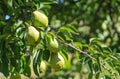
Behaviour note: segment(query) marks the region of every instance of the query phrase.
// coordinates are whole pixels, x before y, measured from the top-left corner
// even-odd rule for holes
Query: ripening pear
[[[63,68],[65,64],[65,61],[63,57],[58,53],[54,54],[51,54],[51,56],[49,64],[50,64],[51,68],[55,69],[55,71],[57,71]]]
[[[33,44],[38,41],[39,37],[39,32],[35,27],[31,26],[29,26],[28,29],[28,35],[27,39],[30,44]]]
[[[46,64],[45,61],[41,61],[39,69],[40,73],[41,73],[45,72],[46,68]]]
[[[36,10],[36,11],[33,12],[33,23],[35,27],[42,27],[40,26],[45,27],[43,26],[47,27],[48,25],[48,17],[44,14]]]
[[[48,51],[49,49],[52,53],[56,53],[60,50],[59,46],[60,48],[58,41],[54,38],[49,38],[48,41],[47,45]]]

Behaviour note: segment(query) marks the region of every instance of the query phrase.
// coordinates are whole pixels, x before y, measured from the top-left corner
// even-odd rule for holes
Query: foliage
[[[120,40],[120,21],[119,16],[120,12],[119,7],[120,1],[118,0],[62,0],[0,0],[0,71],[8,78],[15,75],[23,74],[31,79],[34,73],[36,78],[55,79],[59,79],[63,78],[64,79],[68,78],[79,79],[101,79],[99,78],[108,79],[119,79],[120,69],[120,44],[119,46]],[[34,44],[30,45],[27,38],[26,40],[28,30],[28,26],[34,26],[33,21],[33,11],[37,11],[36,10],[48,16],[48,20],[49,22],[48,27],[42,27],[36,28],[39,32],[39,36],[38,41]],[[52,53],[48,44],[51,38],[57,40],[59,46],[59,50],[57,50],[64,59],[65,60],[65,64],[64,68],[59,71],[55,71],[54,69],[50,67],[49,63],[50,59]],[[40,73],[40,69],[41,61],[46,61],[47,68],[44,73]]]

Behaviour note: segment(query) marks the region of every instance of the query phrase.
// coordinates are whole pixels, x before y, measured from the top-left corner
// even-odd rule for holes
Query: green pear
[[[45,61],[41,61],[39,69],[40,73],[41,73],[45,72],[46,68],[46,64]]]
[[[37,26],[37,28],[42,26],[43,28],[44,26],[47,27],[48,25],[48,17],[44,14],[36,10],[36,11],[33,12],[33,23],[36,28]]]
[[[58,71],[64,67],[65,63],[65,61],[63,57],[58,53],[54,54],[51,54],[50,62],[49,63],[51,67],[52,68],[56,70],[54,71]]]
[[[48,41],[48,45],[47,43],[48,51],[49,49],[52,53],[56,53],[60,50],[59,46],[60,48],[58,41],[54,38],[49,38]]]
[[[33,44],[38,41],[39,37],[39,32],[35,27],[31,26],[29,26],[28,29],[28,35],[27,39],[30,44]]]

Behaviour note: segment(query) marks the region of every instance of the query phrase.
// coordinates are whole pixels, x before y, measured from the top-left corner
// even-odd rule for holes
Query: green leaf
[[[106,61],[101,58],[100,57],[101,67],[102,71],[105,76],[106,77],[110,77],[111,78],[115,76],[119,75],[117,71],[115,70],[114,66],[110,65],[107,61],[109,60]]]
[[[92,73],[93,69],[93,62],[94,61],[90,60],[88,62],[89,67]]]
[[[9,7],[12,7],[12,1],[14,0],[7,0],[7,5],[8,3]]]
[[[60,52],[63,56],[65,60],[68,60],[68,52],[64,50],[60,51]]]
[[[25,75],[29,77],[31,76],[31,71],[30,66],[26,64],[24,68],[24,72],[23,70],[24,74]]]
[[[45,33],[41,31],[40,34],[40,38],[43,39],[44,39],[45,35]]]
[[[59,37],[60,37],[65,40],[68,41],[72,41],[72,35],[69,31],[63,30],[58,33]]]
[[[38,63],[41,61],[42,49],[38,50],[35,50],[33,57],[33,64]]]
[[[9,75],[9,67],[8,63],[9,65],[8,60],[5,55],[4,57],[3,55],[2,60],[2,62],[0,64],[0,72],[2,72],[7,78]]]
[[[56,1],[41,1],[41,4],[51,4],[58,3]]]
[[[109,54],[113,52],[112,51],[110,48],[106,47],[102,47],[103,53]]]
[[[108,79],[112,79],[111,76],[107,75],[105,75],[105,78]]]
[[[93,67],[95,73],[99,71],[99,68],[97,63],[95,63],[94,62]]]
[[[98,43],[102,41],[101,40],[100,38],[91,38],[90,40],[90,44],[98,42]]]
[[[50,51],[49,50],[45,50],[41,53],[44,54],[42,56],[43,60],[44,60],[48,61],[50,56]]]
[[[100,79],[101,77],[101,72],[97,72],[95,75],[95,79]]]
[[[88,79],[93,79],[93,72],[90,72],[88,76]]]
[[[42,49],[38,50],[36,49],[32,52],[34,52],[33,56],[33,60],[32,63],[34,72],[38,77],[39,75],[39,65],[41,61],[42,51]]]
[[[65,25],[67,26],[63,26],[58,30],[60,31],[65,30],[71,33],[75,34],[77,32],[77,28],[76,30],[75,26],[69,25]]]
[[[38,72],[39,68],[38,70],[38,64],[37,63],[33,63],[33,70],[36,75],[39,76],[39,70]]]
[[[81,49],[83,45],[79,42],[75,42],[75,46],[80,49]]]
[[[21,56],[21,58],[24,63],[24,65],[29,64],[30,64],[30,56],[23,56],[25,55]]]
[[[11,58],[10,61],[11,61],[11,65],[15,66],[13,67],[17,66],[17,63],[15,58]]]
[[[101,62],[98,56],[97,61],[97,63],[100,71],[102,71],[101,68]]]

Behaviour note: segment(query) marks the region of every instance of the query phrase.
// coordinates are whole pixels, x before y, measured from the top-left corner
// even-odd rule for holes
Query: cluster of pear
[[[40,34],[40,33],[37,29],[37,28],[42,27],[47,27],[48,25],[48,17],[44,14],[38,11],[33,11],[33,26],[29,26],[28,29],[27,38],[29,43],[32,45],[36,44],[39,40]],[[48,37],[47,40],[48,41],[46,47],[47,45],[47,49],[51,52],[49,61],[48,62],[51,68],[52,68],[56,71],[57,71],[63,68],[65,63],[64,60],[63,56],[60,54],[60,46],[56,38],[54,37]],[[46,69],[46,62],[42,60],[40,66],[39,70],[40,72],[44,72]]]
[[[64,67],[65,63],[65,61],[63,57],[60,52],[60,46],[57,40],[56,39],[51,37],[50,39],[48,36],[47,43],[47,48],[50,52],[50,58],[48,62],[48,63],[52,69],[56,70],[54,71],[59,71],[60,70]],[[40,72],[44,72],[46,68],[46,65],[44,61],[41,61],[40,68]]]
[[[29,42],[32,46],[33,45],[39,41],[40,34],[38,30],[37,29],[37,28],[42,27],[47,27],[48,25],[48,17],[44,14],[36,10],[37,11],[33,11],[32,17],[33,16],[32,18],[33,22],[33,26],[28,26],[28,32],[27,36],[28,44]]]
[[[49,63],[51,67],[52,68],[56,71],[61,70],[64,66],[65,62],[63,57],[60,52],[60,45],[56,38],[55,37],[51,35],[51,37],[48,36],[47,38],[48,42],[47,40],[47,46],[48,50],[52,53],[50,53],[51,55]]]

